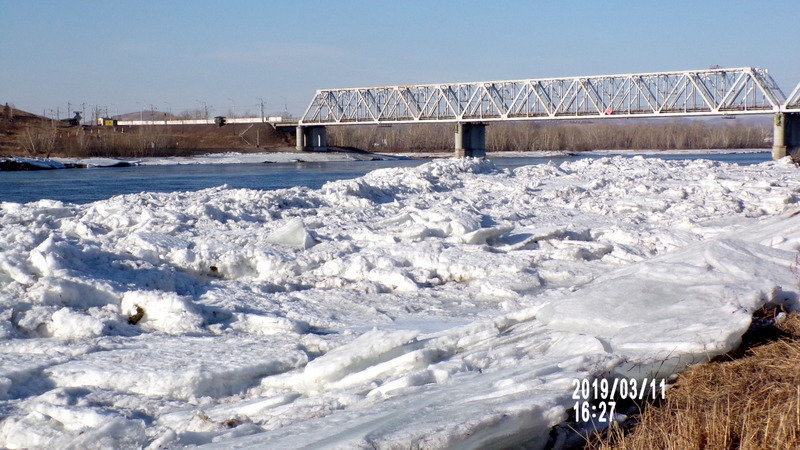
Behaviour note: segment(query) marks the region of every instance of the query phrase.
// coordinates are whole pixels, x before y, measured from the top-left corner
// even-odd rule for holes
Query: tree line
[[[580,151],[600,149],[700,149],[729,148],[765,148],[771,145],[771,130],[768,125],[750,124],[713,124],[697,121],[642,122],[626,121],[627,122],[589,123],[489,123],[486,128],[486,146],[488,151]],[[389,126],[343,126],[329,127],[329,143],[334,146],[353,147],[369,151],[411,151],[452,150],[454,143],[454,124],[400,124]]]

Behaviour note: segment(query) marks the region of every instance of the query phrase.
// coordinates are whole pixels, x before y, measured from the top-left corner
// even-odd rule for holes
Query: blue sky
[[[504,2],[294,1],[18,1],[0,0],[0,100],[34,112],[58,108],[63,112],[67,103],[101,106],[113,114],[149,109],[180,111],[201,108],[202,101],[224,115],[234,107],[238,115],[246,111],[258,115],[260,98],[266,101],[268,113],[278,113],[286,107],[296,115],[302,112],[316,89],[325,88],[603,74],[706,68],[713,65],[728,67],[751,66],[768,68],[786,94],[800,81],[800,30],[797,25],[800,9],[799,1],[643,1],[637,2],[597,1]]]

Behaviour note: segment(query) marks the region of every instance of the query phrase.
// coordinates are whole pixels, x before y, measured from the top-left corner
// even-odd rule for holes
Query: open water
[[[300,186],[318,188],[328,181],[356,178],[376,169],[388,167],[406,167],[420,165],[428,159],[412,160],[257,164],[183,165],[143,166],[111,168],[75,169],[18,172],[0,172],[0,201],[25,203],[42,199],[51,199],[74,203],[85,203],[105,199],[116,195],[143,192],[168,192],[204,189],[225,184],[232,188],[245,188],[267,190]],[[755,153],[674,155],[645,155],[665,159],[706,159],[743,164],[753,164],[771,160],[771,155],[769,151]],[[496,167],[508,168],[553,162],[557,163],[580,158],[598,158],[597,154],[549,158],[538,157],[493,158]]]

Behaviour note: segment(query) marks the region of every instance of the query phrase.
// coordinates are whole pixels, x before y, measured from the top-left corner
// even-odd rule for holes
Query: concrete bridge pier
[[[775,116],[774,127],[773,148],[772,153],[773,159],[779,159],[787,156],[791,156],[800,152],[800,113],[777,113]]]
[[[296,126],[296,151],[301,152],[306,149],[305,136],[305,132],[304,127],[300,126]]]
[[[455,135],[455,157],[486,157],[485,134],[486,125],[482,123],[464,123],[460,122],[456,124]]]
[[[307,151],[326,151],[328,146],[327,137],[327,130],[325,126],[302,126],[298,125],[296,128],[296,149],[298,152]]]

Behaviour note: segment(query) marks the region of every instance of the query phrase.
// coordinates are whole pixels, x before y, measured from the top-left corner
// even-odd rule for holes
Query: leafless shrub
[[[373,126],[353,126],[329,127],[329,144],[342,147],[354,147],[369,151],[406,150],[411,151],[436,150],[450,149],[453,145],[453,135],[454,129],[452,124],[417,124],[413,125]]]
[[[42,123],[34,125],[27,125],[18,138],[18,144],[26,151],[28,155],[35,157],[50,157],[56,147],[57,133],[57,129],[55,125],[52,121],[43,121]]]
[[[579,123],[547,124],[514,122],[508,123],[492,123],[487,126],[486,146],[488,151],[579,151],[595,149],[700,149],[723,148],[759,148],[768,146],[769,128],[753,125],[711,125],[695,122],[638,123]],[[335,146],[360,148],[365,150],[384,151],[400,150],[411,151],[453,149],[453,124],[414,124],[410,125],[376,126],[344,126],[330,127],[329,142]]]
[[[175,140],[164,127],[141,127],[126,133],[120,133],[101,128],[85,129],[81,128],[65,130],[58,134],[56,146],[59,153],[70,156],[79,157],[107,156],[112,157],[130,157],[163,156],[174,155],[176,146]]]
[[[281,147],[290,145],[287,135],[268,124],[244,125],[231,124],[221,127],[202,125],[156,126],[86,127],[59,128],[54,146],[54,153],[61,156],[78,157],[93,157],[97,156],[138,158],[152,156],[170,156],[189,155],[193,150],[204,149],[216,150],[223,149],[237,149]]]

